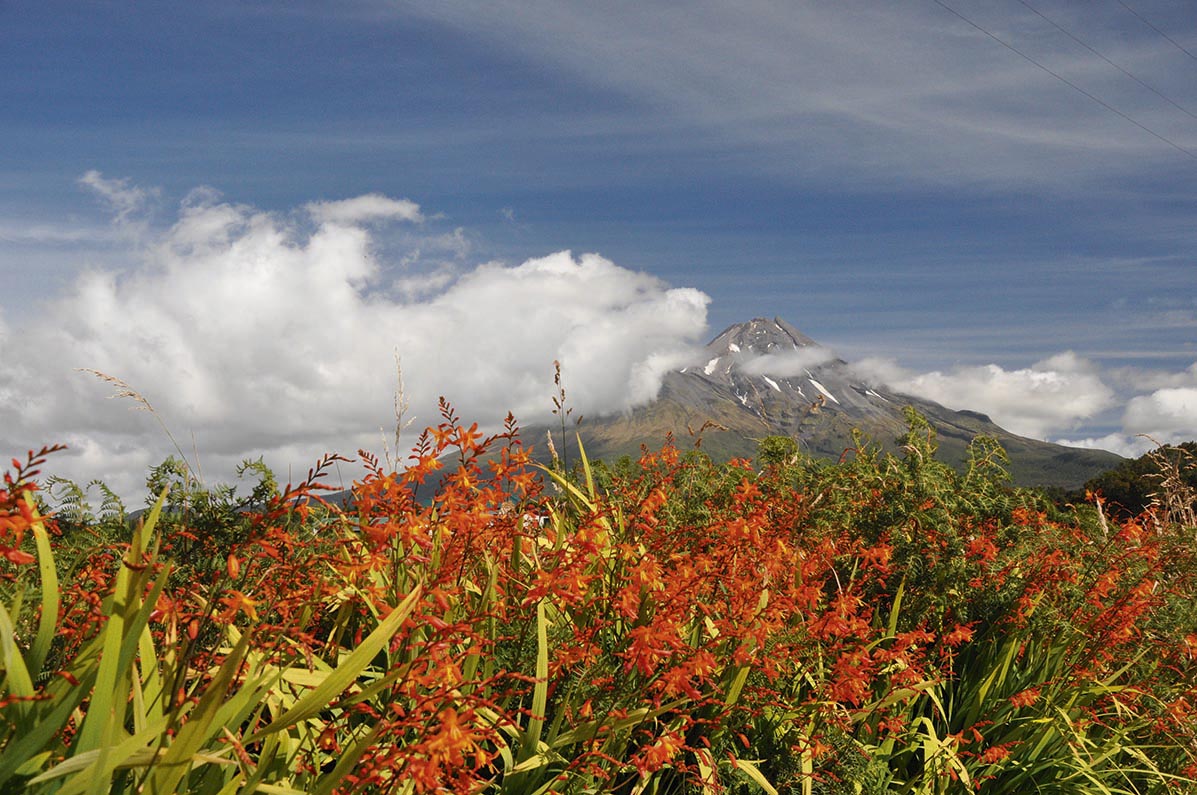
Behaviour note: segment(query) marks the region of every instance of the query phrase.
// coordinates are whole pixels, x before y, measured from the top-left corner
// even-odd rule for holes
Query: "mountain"
[[[1073,488],[1124,460],[1113,453],[1066,447],[1019,436],[1002,429],[981,413],[951,410],[934,402],[869,385],[845,362],[782,319],[756,319],[727,328],[707,345],[703,357],[692,365],[667,374],[656,401],[619,416],[587,419],[577,427],[590,457],[613,459],[625,454],[637,456],[642,444],[657,448],[670,432],[681,447],[689,447],[691,434],[701,431],[702,449],[716,459],[756,456],[757,441],[772,434],[796,438],[801,449],[812,456],[838,459],[850,445],[853,428],[890,450],[896,449],[895,440],[905,432],[904,407],[913,406],[937,429],[941,459],[956,466],[963,462],[969,441],[981,434],[997,437],[1011,458],[1011,472],[1017,484]],[[526,433],[524,437],[541,447],[545,429]]]

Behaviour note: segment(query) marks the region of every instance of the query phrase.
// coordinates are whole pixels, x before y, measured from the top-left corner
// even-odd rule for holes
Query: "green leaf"
[[[18,770],[25,770],[29,763],[66,723],[72,713],[90,692],[96,673],[94,666],[89,664],[85,668],[77,667],[72,672],[78,678],[79,685],[71,685],[65,680],[60,680],[47,689],[49,709],[40,713],[29,731],[11,736],[0,755],[0,786],[4,785]],[[77,663],[81,658],[86,661],[89,655],[86,650],[76,658]]]
[[[25,498],[37,518],[33,525],[33,533],[37,549],[42,592],[42,606],[37,634],[27,657],[27,667],[35,675],[41,671],[49,652],[57,627],[60,602],[59,583],[47,532],[43,523],[36,511],[36,506],[30,493],[26,491]]]
[[[17,645],[13,623],[4,605],[0,602],[0,658],[5,666],[3,682],[9,694],[17,698],[30,699],[34,696],[34,687],[24,660]],[[14,704],[17,720],[17,733],[21,734],[31,712],[32,704],[28,701],[19,701]]]
[[[254,733],[247,741],[252,742],[316,715],[330,703],[367,668],[375,656],[383,649],[413,611],[422,593],[422,586],[417,586],[375,629],[350,655],[343,660],[322,683],[304,695],[290,708],[268,725]]]
[[[139,595],[133,573],[126,563],[136,562],[136,550],[139,545],[135,531],[134,541],[118,574],[114,594],[106,603],[108,618],[102,636],[102,648],[96,685],[80,730],[73,747],[74,753],[81,753],[108,745],[106,739],[112,726],[123,722],[123,703],[127,695],[117,684],[125,678],[127,671],[119,666],[127,621],[131,618],[130,613],[135,610]],[[116,715],[118,699],[121,704],[120,716]]]
[[[160,736],[166,726],[166,720],[163,716],[140,732],[127,738],[118,745],[89,751],[73,755],[30,781],[29,784],[39,784],[67,776],[75,776],[56,795],[73,795],[97,784],[96,779],[101,779],[102,786],[106,786],[113,770],[149,766],[164,752],[152,746],[153,741]],[[105,769],[93,769],[107,756]]]
[[[164,489],[144,523],[135,529],[130,545],[117,576],[113,594],[106,604],[109,616],[101,638],[101,652],[95,690],[73,748],[76,754],[109,745],[106,739],[112,727],[123,724],[124,704],[127,694],[117,683],[130,680],[133,656],[143,628],[153,607],[153,602],[147,604],[141,599],[149,568],[141,559],[166,497]],[[165,584],[165,578],[160,578],[149,597],[155,601]],[[117,703],[122,705],[118,716]]]
[[[195,757],[205,743],[215,735],[223,724],[216,724],[215,718],[226,697],[229,688],[236,677],[247,651],[250,637],[248,632],[229,653],[213,678],[207,685],[197,705],[191,712],[164,754],[147,775],[144,790],[151,793],[158,792],[165,793],[174,792],[193,764],[199,760]]]
[[[588,494],[592,503],[597,499],[597,495],[591,466],[587,456],[579,433],[575,435],[583,467],[584,475]]]
[[[548,655],[547,622],[545,614],[545,604],[542,599],[537,605],[537,645],[536,680],[533,691],[532,709],[526,733],[520,747],[519,762],[524,762],[536,753],[539,749],[547,705],[548,675]]]
[[[900,610],[906,586],[906,576],[905,573],[894,595],[887,628],[887,635],[892,638],[896,636],[897,626],[900,616]]]
[[[750,673],[750,666],[739,666],[728,688],[724,701],[724,707],[732,707],[738,700],[744,686]]]
[[[588,741],[604,734],[613,734],[636,726],[676,709],[684,703],[687,699],[679,699],[651,710],[646,707],[631,710],[622,718],[614,720],[607,718],[593,720],[577,726],[553,739],[550,745],[553,749],[563,749],[577,742]]]
[[[735,768],[747,778],[763,790],[770,795],[779,795],[778,791],[767,779],[757,766],[757,762],[733,758],[732,762]]]

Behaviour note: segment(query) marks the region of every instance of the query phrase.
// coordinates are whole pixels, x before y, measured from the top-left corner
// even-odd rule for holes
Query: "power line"
[[[933,1],[969,25],[1059,81],[1162,142],[1192,159],[1197,161],[1197,154],[1155,131],[1066,78],[968,18],[942,0]]]
[[[1093,47],[1070,32],[1055,21],[1045,15],[1025,0],[1019,0],[1020,3],[1068,37],[1122,73],[1193,119],[1197,120],[1197,115],[1110,59]]]
[[[1119,4],[1134,16],[1192,59],[1197,60],[1197,55],[1180,44],[1173,39],[1165,32],[1153,24],[1134,9],[1122,0],[1118,0]]]

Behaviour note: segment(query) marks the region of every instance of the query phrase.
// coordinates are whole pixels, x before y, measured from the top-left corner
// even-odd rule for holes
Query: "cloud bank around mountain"
[[[1073,428],[1114,404],[1114,392],[1100,379],[1096,366],[1070,352],[1065,352],[1022,369],[1006,370],[994,364],[959,368],[949,372],[934,371],[898,379],[893,387],[934,400],[952,408],[974,410],[989,414],[1011,431],[1028,437],[1041,438],[1065,428]]]
[[[392,427],[397,353],[416,429],[438,422],[436,400],[443,394],[467,420],[495,424],[510,410],[524,423],[546,419],[552,405],[554,360],[560,361],[568,400],[579,414],[621,411],[655,398],[663,373],[686,362],[705,331],[708,297],[695,289],[671,287],[651,275],[626,269],[596,254],[556,253],[516,265],[466,263],[459,234],[415,233],[415,247],[438,249],[443,256],[431,270],[380,256],[376,225],[387,223],[419,224],[425,217],[416,203],[374,194],[336,201],[313,202],[287,215],[224,200],[211,190],[197,190],[184,200],[169,228],[140,233],[125,269],[84,271],[22,328],[0,327],[0,442],[8,450],[66,441],[72,449],[53,463],[52,471],[85,480],[100,476],[127,494],[172,448],[161,428],[129,401],[105,401],[112,387],[74,368],[90,368],[122,379],[143,395],[211,480],[227,479],[240,459],[262,455],[274,467],[303,469],[325,451],[353,454],[359,446],[381,452],[380,427]],[[151,192],[92,172],[84,178],[112,210],[115,224],[137,222]]]
[[[750,375],[769,375],[785,378],[799,376],[820,365],[832,360],[835,356],[833,352],[821,346],[807,347],[766,354],[750,358],[741,364],[741,370]]]
[[[1138,374],[1126,369],[1103,370],[1095,363],[1068,350],[1022,369],[1008,370],[995,364],[919,373],[904,368],[892,359],[864,359],[853,366],[868,381],[904,393],[930,399],[951,408],[980,411],[1013,433],[1076,447],[1104,449],[1128,456],[1138,456],[1158,443],[1169,444],[1197,438],[1197,365],[1179,373]],[[1114,421],[1119,430],[1099,436],[1069,438],[1067,434],[1087,426],[1122,406]]]

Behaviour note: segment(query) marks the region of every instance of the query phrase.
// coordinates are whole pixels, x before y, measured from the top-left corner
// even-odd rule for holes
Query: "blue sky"
[[[164,449],[157,426],[102,399],[108,391],[72,368],[93,367],[130,381],[218,472],[248,452],[299,466],[325,449],[375,448],[390,411],[397,347],[418,425],[435,420],[426,406],[442,392],[479,415],[512,407],[530,420],[548,406],[554,357],[590,411],[614,411],[650,397],[659,374],[731,322],[779,314],[886,384],[979,411],[1026,435],[1133,452],[1143,431],[1165,441],[1197,437],[1197,28],[1190,3],[1156,0],[791,3],[451,2],[0,3],[0,351],[1,441],[10,450],[63,439],[73,445],[62,466],[75,475],[119,471],[129,482]]]

